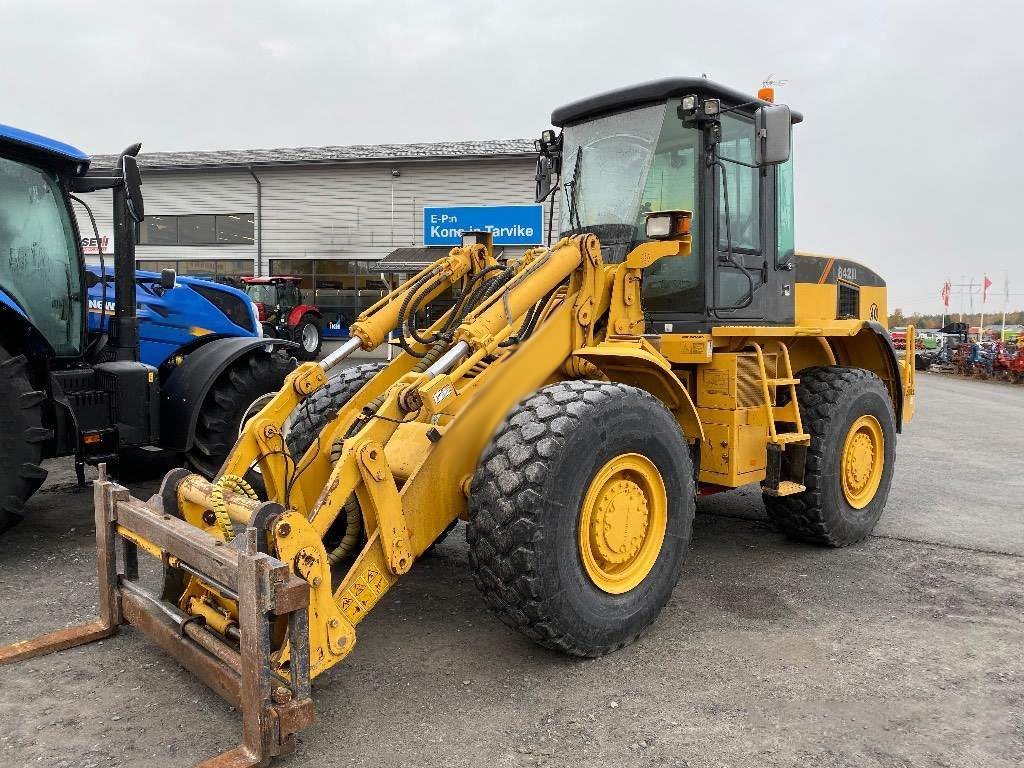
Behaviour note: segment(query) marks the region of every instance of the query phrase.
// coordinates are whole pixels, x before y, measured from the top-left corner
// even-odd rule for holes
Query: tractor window
[[[282,306],[295,307],[302,304],[298,284],[290,282],[280,285],[281,299]]]
[[[254,302],[261,303],[272,307],[278,304],[276,288],[274,285],[266,284],[247,284],[245,287],[246,292]]]
[[[57,177],[53,173],[22,163],[0,158],[0,288],[12,298],[59,356],[79,355],[83,329],[81,273],[77,239]]]
[[[645,310],[650,312],[703,313],[705,305],[703,261],[700,246],[698,206],[702,139],[700,131],[675,118],[679,99],[669,103],[665,121],[642,193],[638,231],[643,234],[646,213],[669,210],[688,210],[694,214],[691,227],[693,244],[690,257],[663,258],[644,272],[642,291]]]

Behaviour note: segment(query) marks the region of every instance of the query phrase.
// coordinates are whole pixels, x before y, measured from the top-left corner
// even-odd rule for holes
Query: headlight
[[[647,238],[656,240],[677,238],[689,234],[692,215],[691,211],[679,210],[654,212],[647,215],[645,231]]]

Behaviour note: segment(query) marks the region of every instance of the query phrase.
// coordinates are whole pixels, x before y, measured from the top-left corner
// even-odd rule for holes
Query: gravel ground
[[[788,542],[765,525],[759,495],[741,490],[700,501],[692,553],[675,593],[658,622],[633,646],[603,659],[580,661],[545,652],[498,623],[484,607],[469,579],[464,532],[458,530],[404,579],[360,627],[360,643],[350,658],[314,683],[318,721],[283,766],[792,766],[1018,766],[1024,763],[1024,562],[1024,478],[1017,467],[1024,444],[1024,388],[921,374],[917,417],[901,440],[895,485],[877,535],[853,549],[827,550]],[[234,745],[238,715],[133,630],[107,641],[0,670],[0,766],[186,766]],[[0,541],[0,643],[86,620],[95,612],[90,493],[75,490],[69,462],[55,462],[46,489],[31,502],[31,520]],[[135,494],[146,496],[155,483],[133,484]]]

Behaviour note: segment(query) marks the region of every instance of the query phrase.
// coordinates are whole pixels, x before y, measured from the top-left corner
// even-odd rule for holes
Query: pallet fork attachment
[[[199,764],[199,768],[249,768],[268,765],[272,758],[292,752],[297,732],[312,725],[314,716],[310,690],[308,630],[309,584],[293,575],[285,563],[259,551],[258,541],[265,531],[251,525],[229,545],[182,520],[163,505],[175,495],[174,487],[186,473],[170,473],[160,494],[145,502],[131,496],[126,488],[108,480],[103,466],[94,488],[99,589],[99,617],[94,621],[0,648],[0,665],[21,661],[110,637],[124,624],[135,626],[242,714],[242,738],[239,746]],[[138,548],[175,559],[239,601],[237,646],[138,584]],[[271,672],[272,635],[275,620],[284,617],[291,651],[288,680]],[[255,508],[252,520],[268,520],[266,503]],[[121,551],[119,569],[117,550]]]

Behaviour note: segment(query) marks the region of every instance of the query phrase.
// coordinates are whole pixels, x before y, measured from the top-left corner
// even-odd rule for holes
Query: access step
[[[770,438],[771,442],[777,445],[782,445],[794,443],[800,443],[809,442],[810,436],[803,433],[777,433],[774,437]]]
[[[762,486],[763,493],[768,496],[779,497],[792,495],[800,493],[806,490],[806,486],[792,481],[785,480],[779,482],[777,488]]]
[[[787,386],[792,385],[794,386],[800,383],[800,379],[796,378],[771,378],[761,381],[760,379],[758,383],[765,383],[770,386]]]

